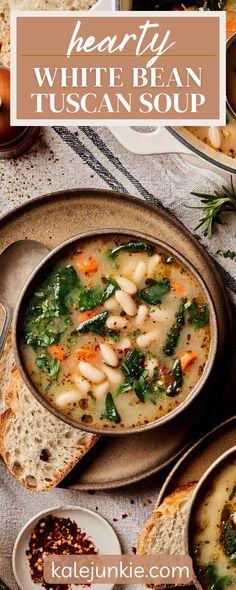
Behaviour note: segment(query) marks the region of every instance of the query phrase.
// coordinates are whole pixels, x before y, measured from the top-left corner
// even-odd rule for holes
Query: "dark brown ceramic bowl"
[[[41,404],[58,418],[71,426],[85,431],[108,435],[122,435],[135,433],[149,430],[170,422],[186,409],[200,394],[208,379],[212,371],[216,355],[218,340],[218,327],[216,314],[213,300],[205,283],[193,265],[181,254],[167,244],[154,237],[151,238],[140,232],[121,229],[117,229],[114,234],[114,229],[100,229],[78,235],[64,242],[55,249],[42,261],[31,275],[25,286],[17,305],[14,316],[13,325],[13,333],[14,351],[17,364],[24,381],[29,389]],[[166,251],[168,255],[172,255],[183,264],[186,268],[195,278],[199,284],[203,292],[210,309],[211,337],[211,342],[208,359],[202,375],[198,382],[184,402],[178,406],[175,410],[155,421],[144,425],[131,428],[126,428],[117,426],[116,428],[99,428],[84,424],[73,420],[61,411],[50,404],[45,397],[43,397],[32,381],[27,371],[23,358],[21,347],[21,337],[23,320],[26,307],[28,301],[45,272],[51,268],[70,251],[78,245],[83,240],[99,237],[114,238],[115,236],[120,237],[130,237],[143,240],[155,246],[160,247]]]
[[[234,446],[225,452],[215,461],[212,464],[207,470],[200,480],[196,488],[195,489],[190,503],[187,523],[185,531],[185,545],[186,551],[193,559],[193,566],[194,566],[194,550],[192,546],[193,529],[194,525],[194,519],[205,493],[207,492],[214,483],[214,478],[223,466],[236,460],[236,446]],[[194,584],[198,590],[205,590],[196,568],[196,567],[193,567],[194,576],[193,580]]]

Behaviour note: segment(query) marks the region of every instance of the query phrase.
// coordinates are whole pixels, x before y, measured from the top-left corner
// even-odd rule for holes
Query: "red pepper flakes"
[[[126,514],[122,514],[122,519],[124,519],[128,517],[130,515]]]
[[[30,572],[31,578],[35,584],[41,584],[47,590],[68,590],[71,586],[67,584],[48,584],[44,581],[43,574],[43,557],[50,554],[67,555],[90,554],[97,554],[98,552],[94,544],[87,536],[85,532],[82,532],[78,525],[69,518],[60,518],[49,514],[46,518],[41,518],[32,533],[30,538],[29,547],[26,552],[30,567]]]
[[[114,521],[112,522],[118,522],[118,518],[113,517],[115,518],[111,519]]]

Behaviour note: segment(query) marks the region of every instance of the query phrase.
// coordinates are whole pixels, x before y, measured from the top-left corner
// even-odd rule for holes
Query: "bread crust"
[[[177,488],[169,495],[163,501],[159,506],[156,505],[154,510],[141,532],[137,541],[137,555],[148,555],[148,542],[153,532],[158,536],[158,532],[161,524],[163,530],[168,523],[170,518],[174,518],[176,514],[184,508],[185,509],[193,491],[197,484],[197,482],[191,482]],[[163,590],[170,588],[174,588],[177,586],[170,584],[164,584],[158,585],[154,584],[147,587]],[[178,534],[182,534],[180,530]],[[182,586],[186,586],[184,583]]]
[[[54,474],[53,481],[48,481],[33,488],[28,483],[21,470],[16,468],[10,452],[7,445],[7,437],[10,431],[17,424],[21,414],[21,396],[27,396],[25,403],[30,404],[32,398],[32,410],[35,414],[35,419],[37,422],[37,410],[39,415],[39,421],[44,420],[41,418],[49,416],[55,430],[60,425],[60,437],[61,435],[61,430],[64,426],[63,422],[51,414],[37,402],[25,385],[17,368],[13,366],[5,397],[5,410],[0,416],[0,452],[9,470],[18,481],[28,489],[32,491],[44,491],[55,487],[63,480],[78,462],[91,448],[97,441],[99,437],[97,435],[89,434],[65,425],[65,431],[71,430],[73,437],[78,434],[77,443],[75,440],[74,454],[64,467],[60,469]],[[8,345],[8,355],[11,350]]]

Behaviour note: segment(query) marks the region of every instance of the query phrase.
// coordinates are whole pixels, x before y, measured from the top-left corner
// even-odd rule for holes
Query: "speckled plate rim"
[[[235,422],[235,430],[236,428],[236,414],[220,423],[199,439],[192,445],[188,447],[188,448],[174,466],[165,481],[159,493],[156,504],[156,509],[163,502],[165,498],[169,493],[168,489],[171,482],[175,477],[177,473],[181,470],[187,458],[191,461],[191,455],[202,445],[206,444],[206,448],[212,437],[216,439],[222,430],[229,425],[229,426]],[[230,443],[229,450],[232,446]],[[219,457],[220,457],[222,453],[219,453]]]
[[[231,322],[232,312],[228,296],[227,296],[224,284],[215,263],[205,249],[182,223],[174,218],[167,212],[155,204],[155,198],[144,199],[136,196],[107,189],[76,188],[72,189],[65,189],[41,195],[16,207],[0,216],[0,230],[19,217],[31,212],[33,210],[53,202],[57,203],[66,199],[68,200],[72,199],[101,197],[126,200],[129,204],[135,210],[137,206],[144,212],[147,208],[152,216],[158,215],[160,219],[167,223],[171,220],[172,225],[187,238],[202,259],[208,267],[220,294],[228,329],[228,337],[230,332],[232,338]],[[180,448],[171,457],[159,464],[154,464],[151,469],[143,470],[131,477],[126,477],[116,480],[90,483],[90,481],[84,483],[66,484],[67,488],[84,491],[91,490],[106,490],[119,488],[125,485],[133,484],[157,473],[179,458],[178,457],[187,451],[192,443],[192,439]]]

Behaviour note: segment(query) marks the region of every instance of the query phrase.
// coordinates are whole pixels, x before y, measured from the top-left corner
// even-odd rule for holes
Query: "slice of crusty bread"
[[[9,0],[10,8],[21,10],[89,10],[96,2],[96,0]]]
[[[80,10],[88,10],[95,4],[97,0],[0,0],[0,43],[1,49],[0,58],[4,66],[10,68],[10,9],[21,10],[34,10],[38,11],[40,10],[44,11],[53,10],[67,10],[71,11]]]
[[[137,543],[137,555],[159,555],[163,554],[170,555],[185,555],[185,550],[184,535],[189,501],[196,485],[195,481],[176,489],[171,495],[167,496],[161,505],[156,507],[140,534]],[[156,585],[151,587],[158,588],[170,588],[175,586],[163,585]]]
[[[18,370],[14,367],[6,397],[6,410],[0,417],[0,452],[8,468],[14,477],[23,485],[32,491],[43,491],[55,487],[68,473],[74,466],[97,441],[97,436],[71,427],[55,417],[39,404],[27,388],[22,379]]]
[[[137,553],[141,555],[147,554],[152,555],[159,554],[180,555],[185,553],[183,532],[187,513],[188,503],[196,483],[191,483],[177,489],[170,495],[166,497],[162,504],[155,509],[140,534],[137,543]]]
[[[1,60],[4,66],[8,68],[10,68],[10,32],[6,32],[5,36],[4,36],[1,48]]]
[[[6,33],[8,33],[10,29],[10,20],[9,13],[10,15],[9,6],[9,1],[7,0],[0,0],[0,43],[2,43],[5,37]]]

